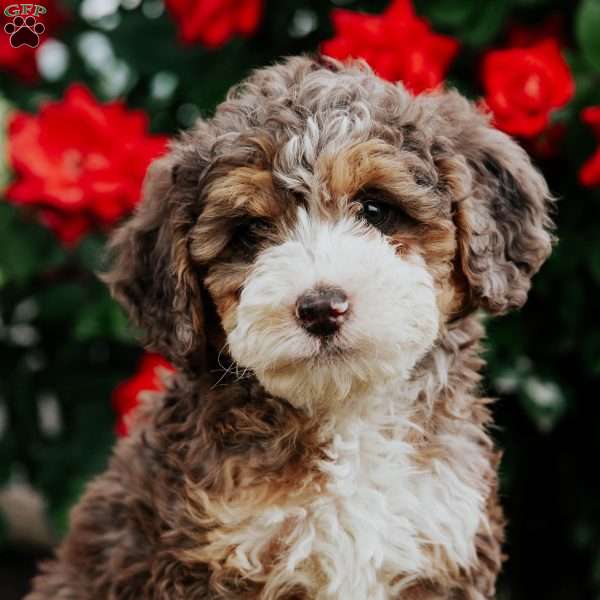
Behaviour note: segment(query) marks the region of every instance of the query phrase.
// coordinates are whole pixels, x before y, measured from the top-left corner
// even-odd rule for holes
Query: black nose
[[[339,328],[344,320],[349,308],[348,298],[342,290],[335,288],[320,288],[310,290],[301,295],[297,301],[296,312],[298,319],[305,330],[314,335],[321,336],[328,336],[334,334]]]

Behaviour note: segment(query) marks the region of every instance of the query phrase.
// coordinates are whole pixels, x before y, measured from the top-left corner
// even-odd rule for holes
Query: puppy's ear
[[[461,165],[450,174],[456,193],[455,218],[458,234],[459,264],[467,281],[471,307],[480,307],[493,314],[500,314],[520,307],[525,303],[530,286],[530,281],[551,252],[553,223],[549,215],[552,200],[545,180],[532,164],[526,152],[508,136],[491,126],[487,116],[454,92],[437,98],[438,108],[437,118],[443,118],[446,122],[445,136],[442,145],[446,145],[446,164]]]
[[[113,296],[125,309],[134,323],[143,330],[145,346],[164,355],[183,370],[203,368],[205,347],[204,322],[200,284],[188,255],[188,233],[193,221],[189,213],[189,195],[180,189],[175,180],[177,171],[176,160],[172,154],[156,160],[149,168],[143,185],[142,200],[131,218],[114,233],[109,245],[109,254],[112,258],[112,267],[103,276]]]

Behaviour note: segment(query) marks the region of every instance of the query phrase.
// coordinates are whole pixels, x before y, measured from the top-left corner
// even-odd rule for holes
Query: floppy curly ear
[[[522,306],[526,300],[532,277],[550,254],[553,240],[551,233],[553,226],[549,213],[553,200],[543,177],[532,164],[526,152],[508,136],[492,127],[487,117],[471,104],[453,92],[439,99],[437,118],[446,119],[446,149],[454,155],[449,160],[462,165],[460,196],[456,198],[455,219],[457,229],[460,266],[468,284],[471,307],[481,307],[493,314],[500,314]]]
[[[149,167],[143,186],[142,200],[132,217],[115,232],[109,244],[109,254],[112,258],[112,267],[102,277],[109,287],[113,296],[125,309],[134,323],[144,331],[144,344],[150,349],[161,353],[180,368],[197,370],[204,366],[204,323],[200,285],[188,255],[188,233],[193,221],[190,211],[190,194],[176,182],[175,154],[171,154],[157,160]]]

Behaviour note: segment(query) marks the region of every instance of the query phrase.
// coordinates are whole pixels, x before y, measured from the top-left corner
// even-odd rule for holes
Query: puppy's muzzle
[[[296,315],[299,322],[306,331],[315,336],[324,337],[330,336],[336,333],[346,318],[350,306],[347,296],[341,289],[321,287],[307,291],[298,298],[296,305]]]

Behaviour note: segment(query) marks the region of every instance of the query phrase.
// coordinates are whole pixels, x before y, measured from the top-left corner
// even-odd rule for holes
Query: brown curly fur
[[[305,488],[325,477],[314,465],[326,457],[320,418],[267,393],[254,376],[239,379],[217,367],[231,362],[226,353],[218,356],[252,260],[235,244],[235,230],[246,216],[269,216],[282,227],[294,221],[290,207],[309,200],[306,173],[319,174],[318,210],[331,214],[341,209],[334,201],[372,182],[404,198],[406,213],[415,212],[423,224],[419,230],[394,236],[400,251],[416,250],[422,254],[436,282],[439,306],[445,320],[434,348],[416,367],[413,379],[424,382],[416,419],[421,427],[408,441],[417,448],[419,461],[426,466],[445,452],[441,434],[458,430],[476,442],[484,461],[477,478],[487,495],[487,523],[476,536],[477,561],[468,569],[457,568],[439,551],[439,578],[427,577],[406,586],[400,597],[406,600],[461,599],[492,599],[502,560],[503,519],[497,496],[498,456],[486,431],[490,423],[489,400],[478,395],[482,330],[476,309],[499,315],[524,304],[532,277],[551,251],[549,196],[545,183],[524,152],[455,91],[411,97],[399,86],[381,81],[364,65],[301,57],[259,71],[230,93],[211,120],[202,121],[172,144],[170,153],[149,169],[143,201],[133,217],[115,234],[111,244],[113,267],[105,277],[113,293],[145,333],[145,345],[168,356],[179,368],[164,395],[151,398],[137,414],[138,425],[130,437],[119,442],[107,472],[92,482],[72,514],[70,532],[57,551],[57,559],[45,565],[27,600],[178,600],[262,597],[265,581],[245,578],[228,565],[226,556],[202,554],[218,525],[205,509],[210,502],[220,502],[234,510],[256,512],[289,496],[301,505]],[[369,107],[368,130],[331,154],[296,148],[301,158],[292,169],[290,148],[280,151],[293,135],[305,135],[307,117],[345,106],[348,111],[361,102]],[[270,597],[303,599],[312,595],[297,585]],[[279,553],[276,542],[261,559],[268,566]],[[283,229],[274,229],[262,244],[277,243]]]

